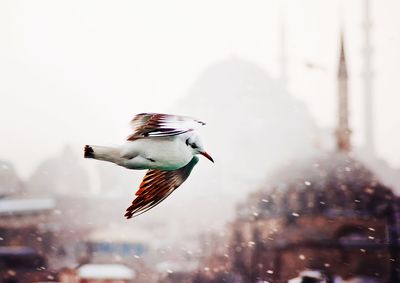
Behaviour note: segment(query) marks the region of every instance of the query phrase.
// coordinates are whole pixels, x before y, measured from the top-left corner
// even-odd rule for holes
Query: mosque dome
[[[304,215],[324,215],[328,217],[352,216],[363,217],[379,217],[385,215],[388,206],[396,199],[391,189],[383,185],[371,171],[347,153],[335,153],[326,153],[306,161],[296,162],[283,167],[272,174],[264,186],[258,191],[250,196],[248,204],[243,207],[241,215],[244,217],[248,215],[257,216],[257,218],[286,217],[288,221],[292,221]]]
[[[303,103],[293,97],[281,80],[273,79],[266,70],[254,63],[243,59],[232,57],[216,63],[205,70],[194,83],[186,95],[178,104],[175,111],[184,114],[189,114],[206,122],[207,126],[202,134],[207,142],[207,146],[216,157],[216,164],[222,164],[226,171],[231,172],[233,176],[245,176],[249,179],[260,181],[265,172],[290,159],[308,156],[314,151],[313,144],[317,129],[310,113]],[[264,162],[267,158],[268,163]]]

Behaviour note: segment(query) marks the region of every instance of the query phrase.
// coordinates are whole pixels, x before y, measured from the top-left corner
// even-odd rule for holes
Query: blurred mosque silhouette
[[[335,136],[336,145],[334,151],[320,151],[306,158],[296,159],[275,171],[260,185],[258,190],[250,194],[245,201],[237,205],[235,220],[228,224],[226,232],[208,240],[208,255],[203,262],[204,269],[200,269],[194,282],[365,282],[400,282],[399,249],[400,217],[400,199],[391,189],[380,182],[378,177],[361,162],[351,150],[348,103],[347,71],[343,32],[340,39],[340,52],[337,77],[338,112]],[[366,124],[366,149],[369,155],[373,155],[371,88],[370,58],[366,58],[366,69],[364,73],[366,86]],[[368,40],[365,49],[365,56],[369,57],[371,50]]]

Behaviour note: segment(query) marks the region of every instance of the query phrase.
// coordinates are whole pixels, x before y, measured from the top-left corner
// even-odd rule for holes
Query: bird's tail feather
[[[119,148],[100,146],[85,145],[84,150],[84,158],[91,158],[99,160],[107,161],[115,163],[119,165],[122,165],[123,160],[120,155],[120,150]]]

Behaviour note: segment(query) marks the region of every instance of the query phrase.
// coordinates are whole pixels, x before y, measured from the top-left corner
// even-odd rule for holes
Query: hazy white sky
[[[128,135],[128,122],[135,113],[147,111],[166,111],[185,94],[200,73],[211,64],[231,56],[243,58],[259,65],[276,78],[279,74],[279,35],[281,15],[285,14],[290,84],[292,94],[306,103],[318,124],[323,127],[331,127],[335,124],[336,96],[335,80],[340,22],[344,25],[350,77],[351,107],[351,126],[354,131],[353,141],[358,145],[363,144],[363,95],[361,86],[362,56],[362,0],[332,1],[309,0],[273,1],[99,1],[11,1],[2,0],[0,4],[0,123],[1,136],[0,158],[12,161],[23,176],[27,176],[43,158],[56,154],[64,144],[82,145],[89,143],[119,143]],[[400,150],[399,77],[397,69],[400,64],[400,21],[398,17],[400,6],[399,0],[372,0],[375,88],[376,138],[378,155],[396,165],[400,165]],[[313,70],[306,67],[306,62],[311,62],[323,67]]]

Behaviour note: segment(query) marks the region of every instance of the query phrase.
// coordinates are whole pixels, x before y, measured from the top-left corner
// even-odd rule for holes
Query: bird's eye
[[[192,146],[191,147],[194,149],[198,148],[198,146],[194,143],[190,145]]]

